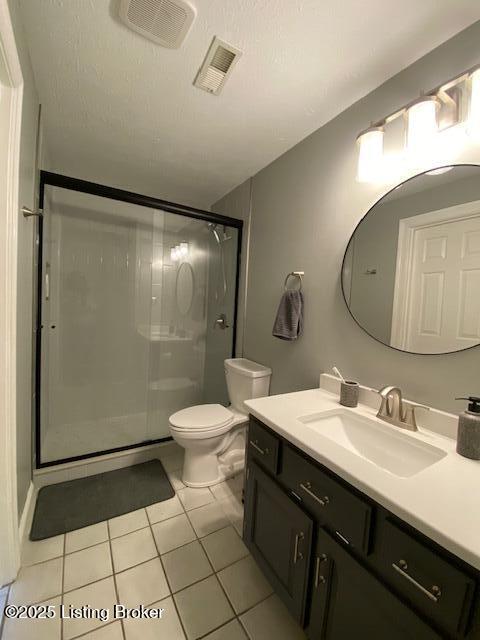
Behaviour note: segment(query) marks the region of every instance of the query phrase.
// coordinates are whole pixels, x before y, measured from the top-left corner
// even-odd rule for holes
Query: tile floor
[[[128,607],[142,605],[164,608],[163,619],[108,621],[93,619],[55,619],[36,621],[4,619],[1,639],[6,640],[69,640],[82,637],[86,640],[146,640],[164,638],[171,640],[271,640],[301,640],[306,637],[290,616],[265,579],[242,541],[243,509],[241,498],[243,478],[238,476],[209,489],[186,488],[181,481],[181,455],[173,449],[173,454],[162,460],[177,494],[173,499],[92,526],[39,542],[25,542],[22,554],[22,568],[16,581],[6,590],[0,590],[0,606],[8,596],[8,604],[63,604],[65,608],[88,604],[93,607],[110,609],[118,602]]]

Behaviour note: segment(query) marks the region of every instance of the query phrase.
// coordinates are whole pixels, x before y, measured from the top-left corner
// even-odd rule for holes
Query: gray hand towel
[[[272,335],[281,339],[291,341],[296,340],[303,332],[304,299],[302,290],[290,289],[285,291],[281,298],[273,328]]]

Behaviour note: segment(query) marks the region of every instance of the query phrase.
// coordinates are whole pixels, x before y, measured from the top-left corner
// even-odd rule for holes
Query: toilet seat
[[[204,434],[209,433],[220,433],[228,431],[229,427],[233,420],[234,416],[230,410],[219,404],[204,404],[186,408],[175,413],[171,416],[169,421],[172,428],[181,432],[188,433]]]

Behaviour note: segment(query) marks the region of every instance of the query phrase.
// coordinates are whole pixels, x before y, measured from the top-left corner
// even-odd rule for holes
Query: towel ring
[[[303,288],[303,281],[302,277],[304,274],[304,272],[290,272],[286,277],[284,283],[284,290],[287,291],[288,289],[287,284],[290,277],[293,277],[298,278],[299,284],[299,290],[301,291]]]

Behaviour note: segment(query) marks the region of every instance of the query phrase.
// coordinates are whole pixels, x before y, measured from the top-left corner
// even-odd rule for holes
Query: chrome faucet
[[[378,418],[386,422],[407,430],[414,431],[418,431],[415,412],[415,408],[430,409],[424,405],[410,404],[404,406],[401,389],[394,386],[386,386],[378,392],[382,399],[380,408],[377,414]]]

